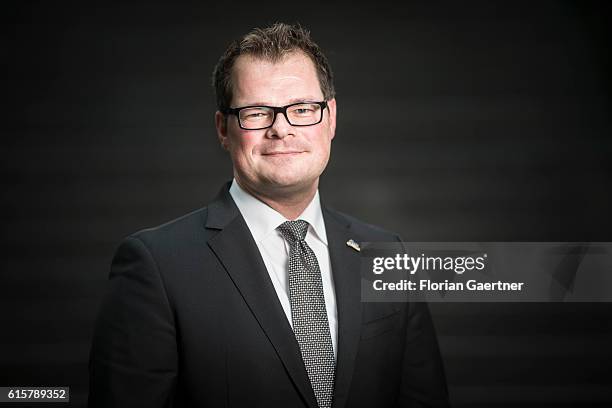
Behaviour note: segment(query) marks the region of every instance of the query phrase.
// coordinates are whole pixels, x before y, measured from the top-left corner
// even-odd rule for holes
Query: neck
[[[236,178],[237,182],[241,188],[279,213],[289,220],[294,220],[303,213],[306,208],[311,202],[315,195],[318,187],[318,179],[310,186],[306,188],[287,188],[270,191],[262,191],[253,189],[241,182]]]

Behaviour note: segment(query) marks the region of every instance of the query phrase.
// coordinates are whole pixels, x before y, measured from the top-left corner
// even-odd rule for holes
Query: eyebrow
[[[319,101],[319,98],[315,97],[307,96],[308,97],[294,98],[290,99],[287,104],[288,105],[301,102],[312,102]],[[242,105],[240,106],[274,106],[272,105],[267,104],[269,103],[257,101],[259,102],[255,102]],[[324,97],[321,98],[324,99]]]

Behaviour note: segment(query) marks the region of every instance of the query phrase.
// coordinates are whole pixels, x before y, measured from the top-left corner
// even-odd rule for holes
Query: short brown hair
[[[213,82],[218,110],[222,112],[229,108],[233,95],[233,91],[231,79],[231,71],[236,59],[241,55],[248,55],[274,62],[278,62],[288,54],[297,51],[301,51],[311,59],[316,69],[320,86],[326,101],[335,97],[332,71],[327,59],[318,45],[311,40],[309,31],[298,25],[292,25],[281,23],[276,23],[271,26],[264,28],[255,28],[238,40],[232,42],[215,66],[213,73]]]

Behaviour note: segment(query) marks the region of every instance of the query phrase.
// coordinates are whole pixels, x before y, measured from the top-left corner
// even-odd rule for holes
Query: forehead
[[[247,55],[243,55],[237,58],[232,70],[233,98],[232,106],[241,106],[255,104],[283,105],[300,100],[319,100],[323,98],[316,70],[314,64],[310,58],[301,52],[296,52],[285,55],[281,60],[273,62],[268,60]]]

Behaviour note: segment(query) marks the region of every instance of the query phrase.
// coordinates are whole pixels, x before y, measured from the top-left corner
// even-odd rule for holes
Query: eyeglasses
[[[293,126],[310,126],[318,124],[322,121],[324,109],[328,106],[326,101],[320,102],[299,102],[281,107],[265,106],[248,106],[236,108],[228,108],[222,113],[227,114],[232,114],[237,116],[240,128],[247,130],[257,130],[269,128],[274,124],[277,114],[282,113],[285,117],[288,123]]]

